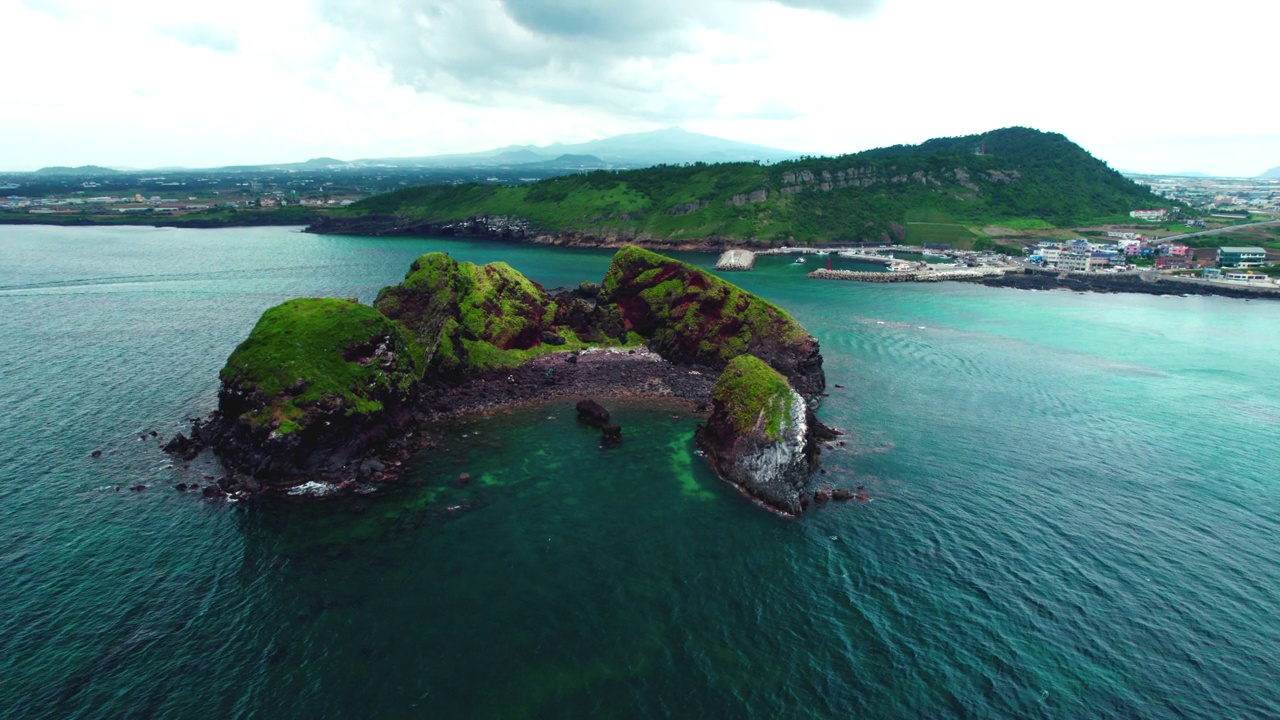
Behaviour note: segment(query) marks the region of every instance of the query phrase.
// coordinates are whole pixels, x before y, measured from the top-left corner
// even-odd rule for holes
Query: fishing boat
[[[799,257],[794,261],[793,265],[802,265],[805,263],[805,259],[803,257]]]

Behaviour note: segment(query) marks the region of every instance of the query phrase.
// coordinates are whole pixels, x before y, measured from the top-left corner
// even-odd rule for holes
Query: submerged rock
[[[792,516],[800,515],[807,503],[805,485],[816,460],[816,452],[810,438],[805,401],[777,371],[755,356],[743,354],[731,360],[715,384],[712,413],[706,424],[698,429],[696,439],[719,476],[778,512]]]
[[[622,444],[622,433],[621,428],[618,424],[611,422],[608,410],[593,400],[581,400],[576,406],[579,421],[598,428],[602,429],[602,446],[610,447]]]
[[[622,443],[622,431],[620,425],[610,422],[605,424],[601,427],[602,433],[602,445],[605,447],[610,447],[618,445]]]
[[[610,414],[605,408],[595,401],[589,399],[580,401],[576,404],[576,410],[580,421],[597,428],[601,428],[610,422]]]

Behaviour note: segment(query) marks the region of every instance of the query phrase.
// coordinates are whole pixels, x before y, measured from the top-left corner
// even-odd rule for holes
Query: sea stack
[[[817,450],[809,420],[805,399],[793,389],[785,377],[757,357],[745,353],[731,360],[714,386],[712,413],[706,425],[699,428],[696,439],[718,475],[768,507],[786,516],[798,516],[806,504],[805,484],[816,463]]]
[[[233,352],[222,372],[217,421],[198,425],[193,435],[215,446],[228,469],[268,482],[295,483],[312,476],[335,472],[367,455],[369,448],[393,439],[408,425],[411,392],[423,375],[422,351],[405,330],[373,308],[341,299],[302,298],[289,301],[266,311],[243,343]]]

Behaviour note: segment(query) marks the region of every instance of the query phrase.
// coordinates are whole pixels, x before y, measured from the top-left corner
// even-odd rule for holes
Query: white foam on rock
[[[310,481],[291,488],[287,492],[288,495],[295,496],[307,495],[316,496],[321,496],[326,495],[337,490],[336,486],[321,482],[315,481]]]

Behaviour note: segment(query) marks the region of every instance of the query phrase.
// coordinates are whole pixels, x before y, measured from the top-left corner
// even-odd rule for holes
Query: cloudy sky
[[[779,0],[216,0],[0,0],[0,169],[29,170],[48,165],[198,166],[295,161],[323,155],[347,159],[476,151],[510,144],[572,142],[673,126],[747,142],[829,155],[1019,124],[1063,133],[1118,169],[1152,172],[1198,171],[1250,177],[1280,164],[1280,102],[1276,83],[1280,4],[1274,0]]]

